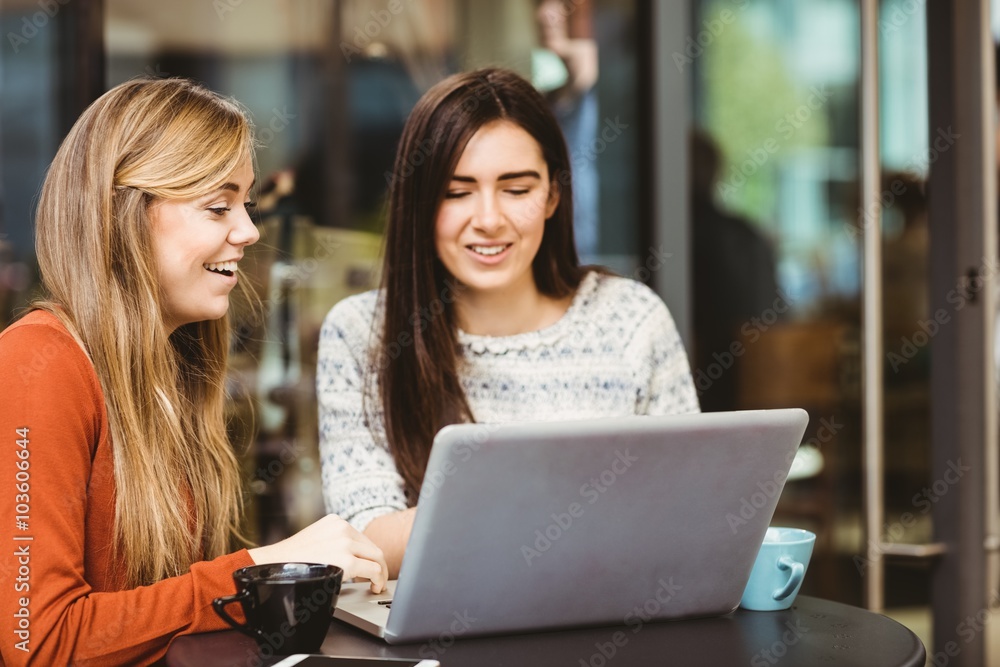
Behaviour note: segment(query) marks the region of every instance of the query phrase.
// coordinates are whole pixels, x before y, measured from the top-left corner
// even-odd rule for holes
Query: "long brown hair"
[[[536,288],[545,295],[561,299],[575,292],[585,272],[579,265],[573,238],[572,181],[568,153],[562,133],[543,97],[523,78],[506,69],[485,69],[454,75],[435,85],[418,101],[405,126],[396,157],[390,187],[389,214],[382,279],[382,333],[374,356],[388,444],[411,497],[419,493],[435,432],[448,424],[475,420],[457,375],[460,361],[454,305],[455,294],[461,290],[437,256],[434,243],[436,216],[450,179],[469,139],[484,125],[499,120],[511,122],[526,130],[540,145],[554,188],[559,188],[559,205],[546,223],[541,245],[532,265]]]
[[[228,318],[185,325],[170,333],[163,323],[150,229],[149,204],[162,199],[189,199],[217,189],[253,152],[253,130],[246,113],[236,104],[186,80],[133,80],[108,91],[85,111],[64,140],[50,168],[41,193],[36,220],[37,255],[48,300],[34,304],[57,315],[77,337],[92,361],[103,391],[110,426],[116,488],[115,555],[125,565],[125,585],[136,586],[184,573],[195,560],[226,554],[238,532],[242,508],[239,466],[227,436],[223,414],[224,380],[230,335]]]

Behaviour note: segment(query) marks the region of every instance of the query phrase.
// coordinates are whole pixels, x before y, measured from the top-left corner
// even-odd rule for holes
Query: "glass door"
[[[992,275],[996,257],[993,50],[988,34],[987,3],[831,0],[692,1],[687,35],[674,41],[668,62],[691,77],[690,194],[692,364],[704,409],[720,410],[798,406],[808,409],[812,422],[775,515],[775,522],[812,529],[819,535],[804,593],[883,610],[920,634],[937,664],[985,664],[992,591],[995,587],[996,435],[993,377]],[[865,60],[877,56],[874,95],[866,97],[862,86]],[[877,153],[865,147],[864,118],[873,116]],[[863,9],[869,11],[873,40],[862,48]],[[868,197],[862,195],[865,175],[870,174]]]
[[[858,2],[850,0],[795,1],[771,0],[751,2],[694,2],[689,53],[693,81],[690,202],[693,322],[692,365],[704,410],[714,411],[802,406],[810,415],[810,427],[777,510],[775,522],[814,530],[818,539],[804,593],[861,605],[863,575],[853,560],[864,545],[862,489],[862,344],[859,97],[861,64]],[[914,424],[915,437],[900,445],[910,454],[891,458],[891,475],[901,485],[910,484],[929,448],[925,430]],[[897,207],[900,218],[892,234],[919,224],[923,171],[905,173],[911,205]],[[926,397],[927,378],[915,372],[914,402]],[[901,95],[920,96],[915,75]],[[914,585],[892,586],[924,600]],[[919,119],[902,141],[922,135]],[[898,319],[918,318],[902,304]],[[917,273],[922,269],[919,258],[910,264]],[[913,241],[914,254],[927,253]],[[922,296],[910,298],[915,309]],[[916,20],[909,31],[923,29]],[[920,140],[910,150],[919,152]]]

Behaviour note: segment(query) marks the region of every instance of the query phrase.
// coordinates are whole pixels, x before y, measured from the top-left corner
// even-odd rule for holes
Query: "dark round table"
[[[801,595],[790,610],[773,612],[738,611],[723,617],[603,627],[510,636],[453,639],[450,635],[418,644],[390,646],[380,640],[335,620],[322,648],[324,654],[360,657],[435,658],[445,667],[530,666],[617,667],[668,665],[719,667],[734,665],[756,667],[829,665],[839,667],[861,666],[880,667],[905,666],[924,667],[926,651],[914,632],[887,617],[847,605]],[[170,667],[236,666],[255,667],[266,665],[252,640],[238,632],[228,631],[178,637],[165,656]]]

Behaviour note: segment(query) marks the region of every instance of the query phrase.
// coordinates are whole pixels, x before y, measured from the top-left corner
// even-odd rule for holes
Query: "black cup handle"
[[[239,623],[231,617],[225,609],[227,605],[235,603],[240,603],[249,597],[249,591],[245,589],[234,595],[215,598],[212,603],[215,612],[232,627],[255,639],[263,635],[257,630]]]

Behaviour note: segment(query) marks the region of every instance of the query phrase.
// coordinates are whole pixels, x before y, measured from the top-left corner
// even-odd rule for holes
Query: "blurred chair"
[[[742,341],[746,351],[743,357],[744,371],[740,379],[739,402],[742,409],[759,409],[783,407],[800,407],[810,412],[811,416],[828,416],[840,406],[842,396],[839,367],[846,327],[838,322],[780,322],[764,330],[754,329]]]

